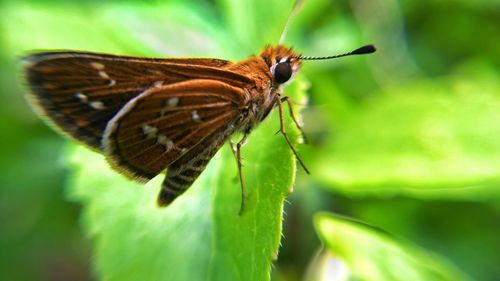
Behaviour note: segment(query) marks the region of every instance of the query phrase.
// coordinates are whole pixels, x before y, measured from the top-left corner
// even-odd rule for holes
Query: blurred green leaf
[[[329,136],[327,144],[321,149],[313,152],[317,157],[313,169],[315,177],[332,189],[355,195],[377,195],[404,194],[420,197],[438,198],[442,197],[481,200],[500,195],[496,187],[500,180],[500,113],[498,109],[500,105],[500,83],[493,71],[486,68],[484,72],[474,76],[457,75],[430,80],[416,80],[407,85],[403,85],[371,96],[360,105],[347,102],[338,103],[339,97],[329,83],[315,83],[318,92],[324,91],[326,97],[315,96],[319,103],[339,108],[338,112],[326,112],[327,124],[334,124],[335,134]]]
[[[321,270],[328,270],[339,275],[339,280],[348,280],[373,281],[380,280],[387,281],[394,280],[423,281],[446,280],[451,281],[470,280],[463,273],[443,258],[403,241],[390,236],[386,233],[355,221],[326,213],[318,213],[314,220],[316,230],[330,255],[330,262]]]
[[[224,46],[220,46],[218,42],[227,37],[210,14],[204,14],[196,9],[193,3],[181,4],[154,4],[136,3],[132,5],[108,4],[97,7],[90,4],[79,4],[75,3],[61,4],[49,4],[45,3],[28,5],[6,5],[5,9],[9,16],[9,20],[3,23],[7,40],[5,44],[12,54],[22,55],[22,52],[44,49],[72,49],[133,55],[194,56],[218,56],[223,54]]]
[[[278,1],[256,0],[244,0],[240,1],[222,0],[217,0],[222,8],[222,14],[225,18],[226,25],[232,32],[235,36],[230,40],[236,40],[240,48],[245,48],[243,53],[254,53],[260,51],[262,47],[268,44],[277,44],[287,17],[293,6],[293,1]]]

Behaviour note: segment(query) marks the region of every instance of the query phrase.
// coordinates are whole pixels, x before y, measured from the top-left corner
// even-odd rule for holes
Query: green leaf
[[[367,225],[345,218],[326,213],[318,213],[314,220],[316,230],[328,252],[323,258],[327,260],[326,264],[316,263],[311,266],[317,270],[313,270],[309,273],[316,278],[311,280],[332,280],[319,278],[326,272],[344,277],[335,280],[384,281],[398,280],[419,281],[451,281],[470,280],[463,273],[445,259],[418,247]],[[322,265],[324,267],[316,267]]]

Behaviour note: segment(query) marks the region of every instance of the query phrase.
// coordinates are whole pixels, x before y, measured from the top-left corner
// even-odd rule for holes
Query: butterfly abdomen
[[[189,166],[181,166],[182,171],[178,172],[179,171],[168,172],[166,177],[162,184],[160,192],[157,201],[159,206],[165,206],[169,204],[176,198],[186,191],[193,183],[198,177],[205,168],[208,163],[209,159],[198,159]],[[171,171],[176,169],[175,164],[171,166]]]

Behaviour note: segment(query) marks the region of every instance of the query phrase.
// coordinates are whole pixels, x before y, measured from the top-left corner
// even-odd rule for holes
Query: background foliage
[[[265,44],[276,43],[292,4],[287,1],[197,1],[77,1],[1,1],[0,36],[0,141],[0,279],[5,280],[206,280],[262,280],[268,277],[273,257],[279,256],[271,270],[272,280],[323,280],[324,276],[345,280],[497,280],[500,255],[500,101],[498,30],[500,23],[499,1],[432,1],[425,3],[406,1],[307,1],[291,27],[286,43],[307,55],[324,55],[346,51],[366,43],[374,43],[380,51],[369,57],[305,63],[300,77],[286,91],[302,103],[309,102],[302,112],[310,145],[300,145],[300,153],[312,172],[309,177],[299,170],[296,179],[294,161],[280,137],[273,135],[277,127],[277,112],[253,133],[245,150],[247,177],[251,191],[248,215],[238,219],[239,193],[232,154],[224,147],[190,191],[168,210],[157,210],[153,204],[159,177],[143,188],[107,170],[100,156],[70,144],[41,122],[26,105],[17,59],[30,49],[73,49],[147,56],[208,56],[238,60],[258,52]],[[294,192],[288,196],[281,230],[282,203],[294,179]],[[332,212],[342,216],[329,215],[318,211]]]

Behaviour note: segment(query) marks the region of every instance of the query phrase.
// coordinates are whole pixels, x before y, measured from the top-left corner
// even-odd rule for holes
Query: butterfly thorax
[[[262,122],[276,105],[283,88],[287,84],[291,81],[300,68],[300,60],[296,58],[299,57],[289,48],[282,46],[274,46],[276,47],[267,46],[259,56],[253,56],[243,61],[227,66],[232,71],[237,72],[248,77],[253,82],[248,84],[244,89],[249,101],[246,109],[242,111],[243,119],[241,125],[240,130],[248,132]],[[286,81],[277,81],[275,72],[276,66],[281,63],[289,65],[291,71],[290,75]]]

